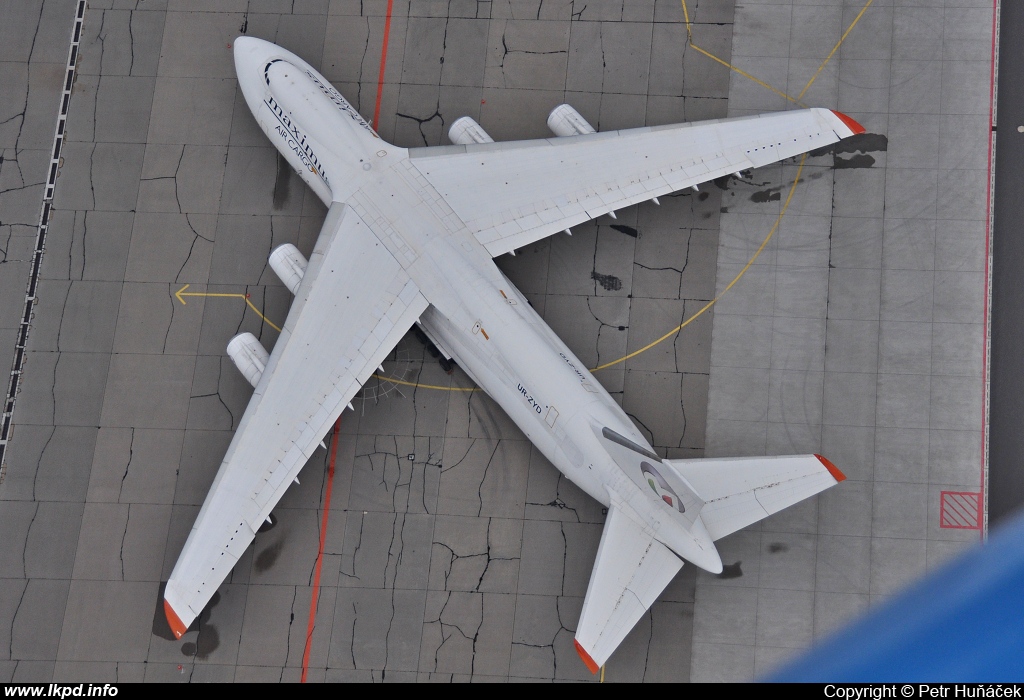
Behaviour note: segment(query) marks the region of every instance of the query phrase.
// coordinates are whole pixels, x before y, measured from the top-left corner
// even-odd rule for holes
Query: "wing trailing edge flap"
[[[403,267],[366,223],[349,207],[336,201],[331,207],[281,333],[165,589],[165,609],[172,628],[179,637],[207,603],[254,538],[256,531],[279,501],[348,403],[429,305]]]
[[[827,489],[845,479],[845,475],[828,460],[818,455],[737,458],[707,458],[695,460],[669,460],[665,461],[677,474],[686,480],[705,502],[699,514],[712,539],[717,540]]]
[[[584,662],[595,674],[683,566],[683,561],[654,537],[654,532],[613,494],[575,637],[575,646]]]
[[[501,255],[604,214],[750,168],[758,167],[825,146],[863,130],[862,126],[827,109],[806,109],[745,117],[625,130],[543,140],[410,149],[410,163],[429,181],[492,256]]]

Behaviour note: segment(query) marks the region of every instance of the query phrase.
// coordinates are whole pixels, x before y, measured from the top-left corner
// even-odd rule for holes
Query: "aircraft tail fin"
[[[828,460],[819,454],[795,456],[731,458],[708,458],[693,460],[665,460],[664,464],[677,476],[692,486],[704,503],[700,511],[700,517],[712,539],[717,540],[826,489],[845,479],[845,475]]]

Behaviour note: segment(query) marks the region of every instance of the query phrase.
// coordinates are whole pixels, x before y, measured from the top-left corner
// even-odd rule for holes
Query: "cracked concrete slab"
[[[144,354],[186,354],[195,352],[199,343],[200,323],[198,318],[191,318],[172,295],[176,284],[169,288],[167,284],[153,283],[125,283],[122,293],[117,330],[114,336],[114,352]]]
[[[165,14],[152,8],[137,7],[133,9],[110,8],[99,11],[95,22],[86,23],[83,28],[82,43],[85,48],[79,69],[83,75],[120,75],[155,76],[159,57]]]
[[[229,358],[217,356],[203,356],[197,356],[189,403],[187,427],[191,429],[208,429],[233,430],[240,420],[248,400],[250,387],[246,381],[234,371]]]
[[[429,590],[473,592],[471,591],[514,593],[517,588],[519,569],[522,524],[519,520],[491,518],[484,519],[461,516],[436,516],[430,570]]]
[[[515,607],[515,596],[503,594],[445,591],[429,591],[427,597],[421,655],[421,668],[427,672],[474,674],[502,677],[508,673],[511,645],[512,620]]]
[[[19,448],[7,463],[7,468],[0,498],[13,500],[78,502],[82,500],[90,478],[91,454],[97,441],[97,429],[92,426],[65,426],[23,425],[14,435],[11,443]]]
[[[104,354],[88,353],[62,353],[38,351],[29,351],[26,357],[25,367],[26,381],[19,400],[19,422],[23,424],[97,426],[103,401],[98,389],[103,385],[110,357]]]
[[[205,283],[209,278],[209,268],[213,252],[217,218],[207,214],[155,213],[139,211],[135,216],[131,237],[131,244],[127,247],[127,264],[123,273],[125,281],[140,282],[164,282],[177,284]],[[193,303],[203,303],[197,299]]]
[[[331,640],[327,668],[344,670],[393,668],[397,672],[417,670],[419,664],[420,638],[424,618],[426,591],[370,588],[338,588],[333,626],[335,633]]]
[[[68,614],[64,617],[57,657],[62,660],[142,662],[146,660],[151,630],[152,603],[158,586],[157,582],[134,582],[74,580],[67,594]],[[105,640],[103,644],[97,644],[98,639]]]
[[[192,144],[175,145],[152,143],[147,148],[139,188],[138,210],[149,212],[173,212],[198,215],[217,213],[219,206],[218,197],[227,159],[225,146],[196,145]]]
[[[107,392],[103,404],[102,425],[112,427],[185,428],[185,401],[191,385],[190,376],[195,363],[195,357],[145,354],[130,355],[116,354],[111,357],[109,374],[106,378]],[[182,407],[171,414],[167,414],[165,402]],[[141,392],[135,392],[139,386],[139,377],[143,377]],[[154,405],[154,397],[161,397],[161,405]]]
[[[90,502],[172,504],[178,467],[181,457],[184,432],[179,430],[120,428],[100,428],[98,432],[89,484],[88,498]]]
[[[507,440],[495,441],[476,438],[465,439],[449,438],[445,442],[439,485],[437,512],[442,514],[502,517],[521,517],[526,489],[530,446],[525,440]]]
[[[44,257],[40,275],[44,279],[97,280],[118,282],[124,279],[126,260],[128,256],[134,218],[132,212],[109,212],[56,210],[51,220],[53,224],[47,239],[47,253]]]
[[[57,649],[55,644],[63,618],[68,591],[68,581],[36,579],[28,579],[18,598],[17,605],[10,623],[10,638],[8,648],[12,657],[29,661],[47,661],[56,657]]]

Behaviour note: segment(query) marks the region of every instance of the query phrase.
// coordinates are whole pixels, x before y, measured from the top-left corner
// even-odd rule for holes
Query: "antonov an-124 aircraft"
[[[269,354],[250,333],[233,338],[227,352],[256,388],[165,589],[164,612],[179,639],[208,602],[343,410],[414,323],[508,413],[517,426],[563,474],[609,510],[575,636],[575,646],[590,671],[597,672],[686,561],[716,574],[724,567],[713,542],[845,479],[826,458],[816,455],[724,459],[662,460],[604,388],[545,323],[491,259],[602,215],[727,175],[820,148],[864,130],[855,120],[829,109],[807,109],[749,117],[598,133],[569,105],[556,106],[547,121],[556,138],[496,144],[476,122],[464,117],[452,126],[452,146],[405,149],[386,143],[323,76],[295,54],[257,38],[241,37],[234,42],[234,60],[244,98],[265,134],[330,209],[309,261],[287,243],[273,251],[269,262],[295,297],[277,343]]]

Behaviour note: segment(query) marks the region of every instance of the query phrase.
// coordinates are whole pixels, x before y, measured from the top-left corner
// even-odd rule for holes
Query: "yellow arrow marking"
[[[186,292],[185,290],[189,288],[191,284],[186,284],[173,295],[184,305],[186,304],[184,297],[190,296],[203,297],[242,298],[249,307],[266,323],[272,328],[281,333],[281,328],[272,322],[251,302],[250,295],[246,293],[220,293],[198,292]]]

